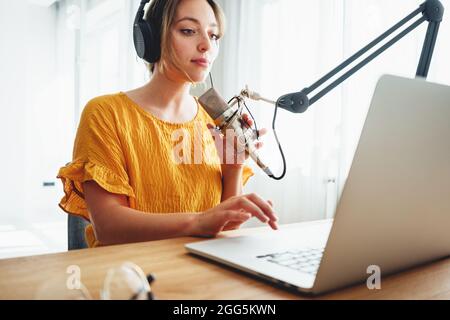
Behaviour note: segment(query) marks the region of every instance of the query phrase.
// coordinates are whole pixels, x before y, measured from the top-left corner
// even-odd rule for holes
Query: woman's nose
[[[204,35],[201,40],[199,44],[199,50],[202,52],[206,52],[210,50],[211,46],[211,40],[210,40],[208,35]]]

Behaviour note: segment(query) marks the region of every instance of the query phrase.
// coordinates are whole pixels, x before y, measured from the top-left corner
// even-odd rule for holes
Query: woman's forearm
[[[195,235],[196,221],[198,214],[192,213],[172,213],[164,214],[146,213],[123,206],[115,206],[108,209],[107,214],[93,222],[95,233],[98,241],[104,245],[109,245],[150,241],[179,237]]]
[[[235,168],[223,170],[222,168],[222,195],[221,200],[222,202],[230,198],[235,196],[242,195],[243,183],[242,177],[243,167],[239,167]]]
[[[200,232],[198,224],[201,214],[197,213],[169,213],[165,214],[151,213],[147,213],[130,208],[127,197],[123,195],[109,193],[94,181],[87,181],[83,183],[84,196],[94,229],[96,238],[102,245],[107,245],[148,241],[165,239],[184,236],[195,235]]]

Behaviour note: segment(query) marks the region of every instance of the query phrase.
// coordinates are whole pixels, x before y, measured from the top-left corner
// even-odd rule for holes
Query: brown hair
[[[148,9],[145,15],[145,20],[148,15],[153,16],[155,9],[161,4],[158,2],[164,1],[162,14],[161,33],[161,57],[158,62],[158,67],[160,72],[163,73],[167,70],[167,62],[170,61],[178,71],[184,73],[187,79],[191,80],[188,74],[181,68],[176,55],[170,46],[171,28],[174,22],[177,8],[179,4],[182,0],[153,0]],[[225,16],[221,7],[213,0],[205,0],[212,8],[218,24],[219,31],[218,38],[220,38],[224,36],[226,25]],[[148,64],[149,73],[154,73],[155,63]],[[166,59],[162,59],[163,56]]]

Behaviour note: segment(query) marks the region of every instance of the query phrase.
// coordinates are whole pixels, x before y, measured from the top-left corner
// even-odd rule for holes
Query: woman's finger
[[[224,212],[223,221],[224,219],[225,223],[234,222],[245,221],[249,219],[252,215],[244,210],[229,210]]]
[[[249,116],[248,114],[244,113],[243,112],[242,117],[241,115],[243,121],[250,127],[252,127],[254,122],[253,121]]]
[[[259,143],[258,141],[255,145],[255,148],[258,149],[262,148],[264,144],[261,140]]]
[[[266,223],[270,220],[269,219],[263,210],[251,200],[246,197],[239,197],[237,201],[237,206],[245,211],[251,214],[255,217],[259,219],[261,222]]]
[[[258,131],[259,136],[263,136],[267,134],[268,133],[268,129],[267,128],[263,128],[259,130]]]
[[[269,223],[270,227],[274,230],[278,230],[279,229],[278,225],[276,221],[270,220]]]
[[[246,222],[246,221],[233,221],[228,223],[224,226],[223,231],[235,230],[239,228],[242,224]]]
[[[271,220],[270,219],[269,224],[273,230],[277,230],[279,229],[278,225],[276,221]],[[273,208],[273,204],[272,200],[267,200],[267,201],[272,208]]]
[[[279,219],[278,218],[270,205],[264,200],[257,195],[253,193],[245,196],[254,203],[260,208],[264,211],[264,214],[271,220],[276,221]]]

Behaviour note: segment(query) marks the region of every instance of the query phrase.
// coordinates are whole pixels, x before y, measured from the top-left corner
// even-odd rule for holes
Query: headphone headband
[[[137,12],[134,23],[135,25],[139,22],[144,21],[145,11],[145,5],[151,0],[141,0],[141,2],[137,11]]]

